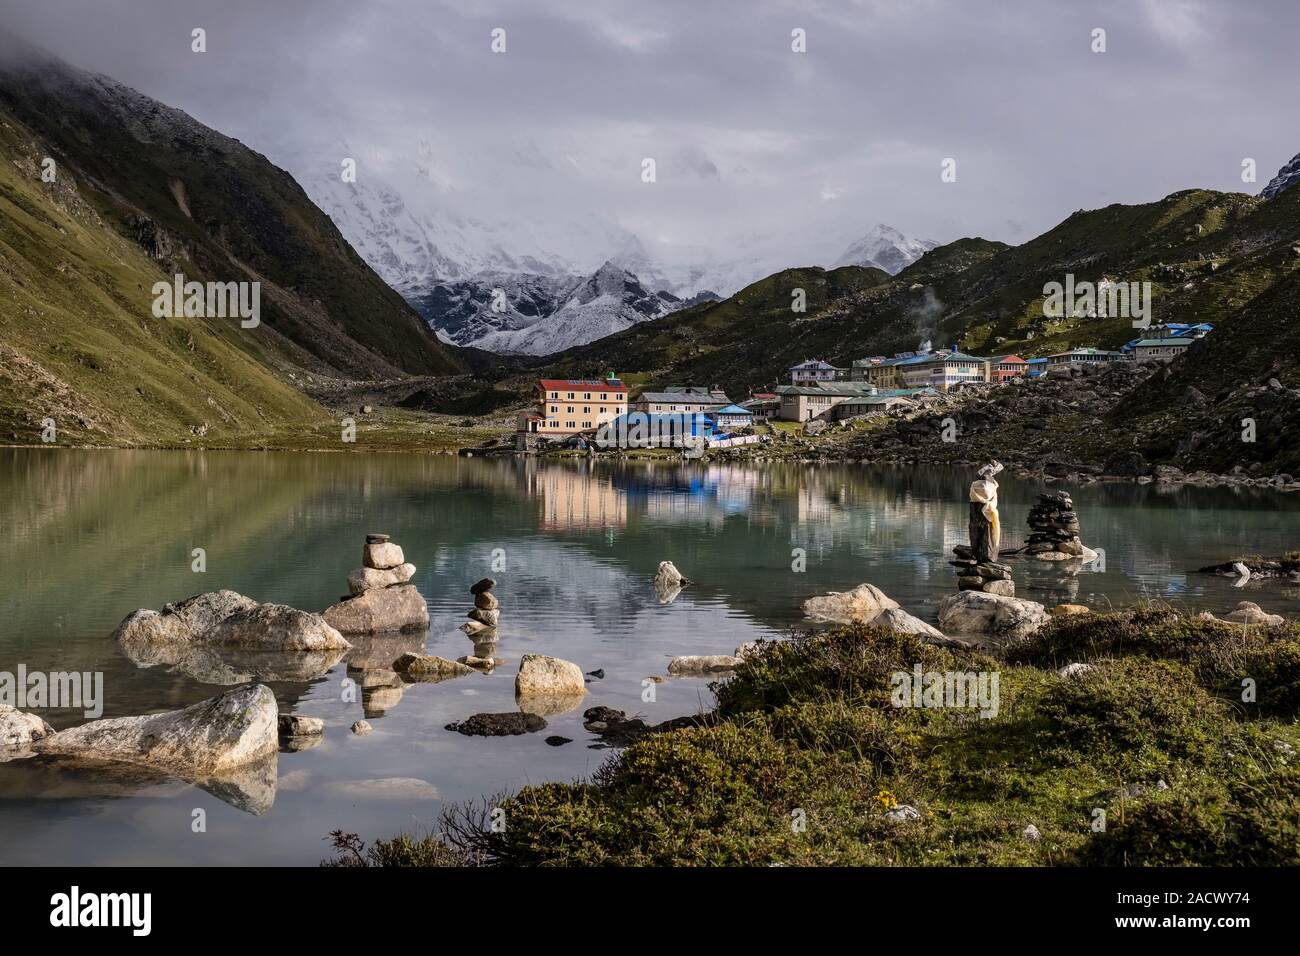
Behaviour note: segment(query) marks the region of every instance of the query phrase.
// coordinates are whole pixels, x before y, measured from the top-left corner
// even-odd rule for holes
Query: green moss
[[[1172,610],[1159,608],[1110,614],[1059,617],[1032,638],[1013,647],[1008,654],[1010,662],[1056,668],[1072,662],[1084,662],[1125,655],[1135,655],[1185,664],[1200,686],[1228,702],[1239,712],[1292,717],[1300,716],[1300,626],[1293,624],[1270,627],[1237,625],[1185,617]]]
[[[911,636],[860,625],[763,645],[718,690],[716,723],[648,736],[616,755],[588,781],[530,787],[500,800],[508,826],[491,828],[483,815],[449,814],[445,834],[451,848],[487,864],[513,865],[1022,865],[1300,862],[1296,844],[1296,726],[1232,707],[1205,687],[1194,663],[1222,642],[1218,627],[1161,611],[1100,617],[1089,628],[1057,626],[1013,652],[1014,661],[926,645]],[[890,700],[891,676],[918,663],[927,671],[974,671],[998,676],[998,712],[986,717],[971,709],[894,707]],[[1058,659],[1091,657],[1094,669],[1072,680],[1056,673]],[[890,821],[889,812],[905,803],[920,815],[906,822]],[[1037,842],[1022,836],[1030,823],[1042,834]]]

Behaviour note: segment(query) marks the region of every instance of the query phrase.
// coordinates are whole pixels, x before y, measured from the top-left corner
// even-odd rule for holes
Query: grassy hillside
[[[326,215],[314,206],[292,177],[246,146],[106,77],[85,73],[0,35],[0,110],[11,126],[24,125],[58,165],[59,176],[75,179],[81,199],[113,230],[135,242],[154,262],[152,280],[140,284],[146,293],[153,280],[179,272],[198,280],[262,282],[262,327],[239,332],[244,349],[265,359],[358,378],[378,378],[402,373],[434,374],[464,370],[460,358],[432,335],[418,315],[355,254]],[[123,305],[148,307],[151,300],[136,289]]]
[[[1300,239],[1300,213],[1295,189],[1269,202],[1241,194],[1189,189],[1153,203],[1076,212],[1050,231],[1016,248],[980,239],[964,239],[936,248],[893,278],[871,270],[788,270],[760,281],[727,300],[669,316],[551,358],[547,366],[557,371],[612,367],[684,381],[720,382],[737,391],[781,377],[788,366],[814,355],[843,366],[863,356],[915,348],[923,338],[982,354],[1013,352],[1035,357],[1079,345],[1117,347],[1137,336],[1130,317],[1044,316],[1044,285],[1073,275],[1076,281],[1151,282],[1153,303],[1151,321],[1225,321],[1240,312],[1249,323],[1248,304],[1293,273],[1300,262],[1292,248]],[[789,311],[791,289],[809,287],[808,311],[800,316]]]
[[[33,135],[11,116],[0,111],[0,442],[39,443],[42,419],[54,418],[59,443],[174,444],[193,438],[206,422],[211,437],[229,440],[252,433],[317,426],[329,421],[324,409],[278,377],[246,350],[236,322],[155,318],[151,315],[148,288],[161,276],[158,266],[139,246],[119,235],[83,197],[78,179],[66,167],[53,185],[40,182],[40,160],[47,153]]]

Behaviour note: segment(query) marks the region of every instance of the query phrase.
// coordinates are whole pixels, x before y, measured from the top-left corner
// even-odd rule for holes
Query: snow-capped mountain
[[[836,268],[852,265],[879,268],[892,276],[917,260],[925,253],[940,244],[932,240],[915,240],[887,225],[878,224],[863,237],[850,244],[831,267]]]
[[[445,342],[495,351],[545,354],[579,345],[696,303],[730,295],[757,280],[791,266],[826,261],[813,249],[806,263],[792,263],[780,237],[755,236],[729,243],[725,253],[706,247],[657,245],[651,251],[638,235],[593,212],[540,221],[519,210],[495,219],[478,209],[441,179],[429,157],[419,150],[411,163],[392,172],[399,187],[368,166],[352,182],[344,181],[335,167],[313,165],[295,169],[305,189],[360,255],[389,284],[411,303]],[[934,246],[882,225],[849,246],[833,265],[872,265],[894,274]],[[305,152],[299,155],[349,155],[346,143]]]
[[[553,311],[538,317],[524,316],[515,309],[503,327],[476,337],[473,341],[474,346],[492,351],[544,355],[596,340],[627,328],[636,323],[660,317],[682,306],[681,299],[664,291],[648,292],[635,275],[608,261],[593,274],[562,291],[563,301]],[[481,311],[474,319],[482,324],[484,317]],[[487,312],[493,312],[490,298]],[[497,298],[508,300],[508,295]]]

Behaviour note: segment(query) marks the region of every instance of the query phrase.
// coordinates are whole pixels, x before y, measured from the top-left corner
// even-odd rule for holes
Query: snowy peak
[[[561,351],[621,331],[636,323],[660,317],[685,305],[672,293],[647,291],[637,276],[609,260],[589,276],[556,276],[502,273],[484,274],[466,280],[439,283],[410,299],[440,336],[447,341],[497,352],[542,355]]]
[[[1280,169],[1278,173],[1264,188],[1260,194],[1261,198],[1270,199],[1300,182],[1300,154],[1299,153]]]
[[[914,239],[887,225],[878,224],[861,238],[850,244],[831,267],[858,266],[879,268],[891,275],[896,274],[939,244],[935,241]]]

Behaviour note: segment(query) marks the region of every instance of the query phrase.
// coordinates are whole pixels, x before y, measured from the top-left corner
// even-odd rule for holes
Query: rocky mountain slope
[[[241,331],[241,345],[266,362],[283,361],[324,374],[342,373],[358,377],[459,371],[462,360],[432,335],[416,313],[372,271],[289,175],[235,140],[106,77],[81,71],[11,38],[0,38],[0,109],[56,162],[59,173],[77,181],[80,195],[109,228],[132,240],[155,264],[158,279],[178,272],[195,281],[261,281],[261,327]]]
[[[1269,199],[1274,197],[1283,191],[1300,183],[1300,155],[1299,153],[1279,170],[1278,174],[1264,187],[1260,194],[1261,198]]]

